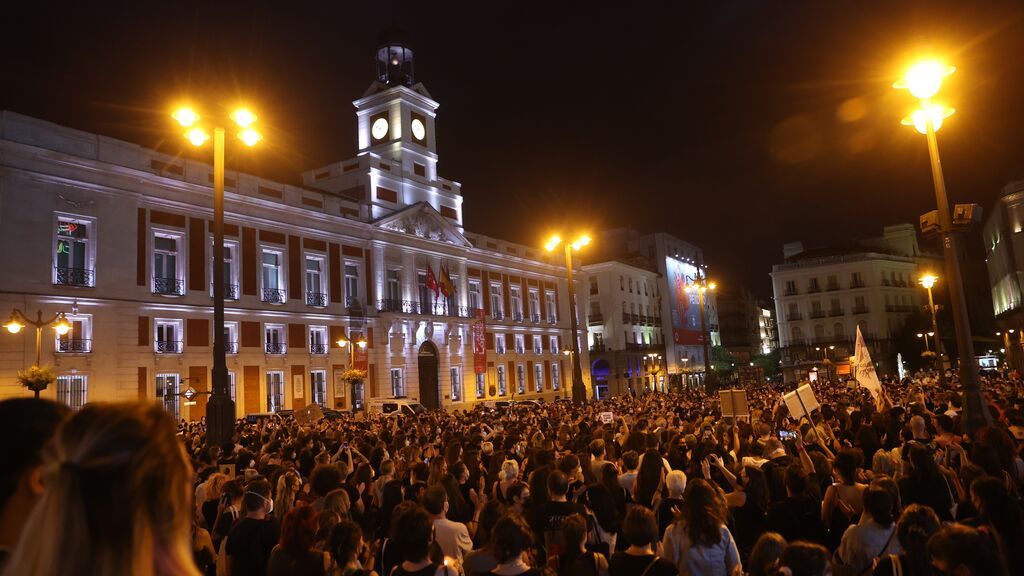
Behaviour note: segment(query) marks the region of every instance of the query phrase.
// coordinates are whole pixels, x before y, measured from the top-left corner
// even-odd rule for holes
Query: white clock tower
[[[377,78],[362,96],[353,102],[358,118],[358,164],[349,161],[304,173],[305,184],[359,201],[366,209],[360,209],[360,217],[375,220],[415,203],[426,202],[462,230],[462,200],[460,184],[438,177],[435,132],[435,116],[439,104],[433,100],[423,84],[415,81],[413,52],[401,32],[393,28],[382,35],[376,54]]]

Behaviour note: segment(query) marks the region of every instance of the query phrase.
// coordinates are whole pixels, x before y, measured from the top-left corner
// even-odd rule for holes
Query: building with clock
[[[466,230],[460,183],[438,176],[435,121],[438,104],[414,77],[412,50],[404,43],[385,39],[377,49],[377,78],[354,104],[358,119],[356,156],[302,173],[300,187],[228,170],[225,176],[225,329],[230,388],[239,414],[301,408],[312,403],[344,410],[376,397],[409,396],[429,407],[465,407],[489,399],[553,397],[565,394],[571,369],[562,350],[571,338],[565,267],[540,248],[515,244]],[[64,336],[42,327],[40,346],[41,363],[53,367],[57,381],[42,394],[77,407],[89,401],[143,399],[162,402],[177,418],[196,419],[204,416],[212,362],[212,166],[10,112],[3,112],[0,121],[0,252],[6,273],[0,278],[0,314],[46,319],[63,311],[73,328]],[[36,341],[31,325],[18,334],[0,333],[0,398],[28,394],[17,382],[17,372],[35,363]],[[353,364],[366,370],[362,385],[350,387],[341,375]],[[354,353],[337,342],[366,339],[367,347]]]

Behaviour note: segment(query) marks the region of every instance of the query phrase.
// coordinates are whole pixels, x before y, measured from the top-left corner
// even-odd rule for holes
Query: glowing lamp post
[[[562,241],[561,237],[557,235],[551,237],[544,246],[547,251],[553,252],[560,244],[564,244],[565,262],[567,274],[571,329],[572,396],[575,402],[585,401],[586,393],[583,381],[579,352],[578,325],[575,292],[572,267],[572,250],[579,251],[590,243],[592,239],[584,233],[571,243]]]
[[[701,335],[703,343],[703,348],[705,379],[705,391],[712,391],[714,383],[714,375],[711,369],[709,346],[710,339],[706,320],[705,293],[710,291],[712,292],[716,290],[717,286],[716,282],[709,282],[707,278],[698,271],[696,276],[689,276],[685,277],[686,285],[684,290],[688,293],[697,293],[700,311],[701,325]]]
[[[936,313],[942,307],[937,307],[934,303],[932,288],[938,280],[938,276],[931,273],[926,273],[920,277],[918,281],[920,285],[926,289],[928,296],[928,310],[930,314],[932,329],[928,335],[934,337],[935,351],[939,381],[941,386],[945,388],[946,384],[945,373],[942,358],[942,350],[941,341],[937,326]]]
[[[955,110],[936,103],[931,100],[940,90],[943,80],[955,71],[954,67],[931,60],[916,63],[908,70],[903,78],[894,83],[893,88],[908,90],[920,102],[920,107],[902,120],[902,124],[912,126],[920,133],[926,135],[939,219],[939,226],[941,235],[959,357],[959,375],[964,397],[964,427],[966,432],[971,433],[991,423],[991,416],[980,390],[978,369],[975,363],[971,329],[966,304],[950,208],[945,186],[937,142],[936,133],[945,119],[951,116]]]
[[[231,441],[234,431],[235,403],[230,397],[224,335],[224,304],[225,300],[224,255],[224,181],[225,127],[215,123],[213,130],[214,238],[213,258],[214,336],[212,379],[212,390],[207,406],[207,445],[220,447]],[[184,137],[195,146],[203,146],[210,138],[209,134],[200,124],[200,115],[190,108],[181,108],[170,114],[185,130]],[[252,148],[262,139],[262,135],[252,127],[257,119],[256,115],[247,109],[238,109],[229,117],[240,129],[237,135],[244,145]]]
[[[49,318],[44,320],[42,316],[42,311],[38,310],[36,320],[29,319],[20,309],[13,310],[9,319],[4,326],[10,334],[17,334],[28,325],[35,327],[35,367],[39,367],[41,363],[41,348],[42,332],[44,327],[52,325],[56,333],[60,336],[64,336],[72,329],[72,325],[67,319],[64,312],[60,312]],[[38,398],[40,390],[33,387],[35,397]]]
[[[360,338],[353,342],[341,336],[335,343],[341,348],[348,348],[350,357],[348,369],[351,371],[355,369],[355,352],[357,347],[361,350],[365,350],[368,344],[367,340]],[[353,414],[356,412],[356,387],[357,379],[350,379],[350,388],[351,410]]]

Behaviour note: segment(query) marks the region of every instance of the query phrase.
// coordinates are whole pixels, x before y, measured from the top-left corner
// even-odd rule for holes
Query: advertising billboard
[[[669,289],[668,296],[672,322],[673,342],[677,345],[699,345],[703,344],[701,328],[700,308],[698,302],[699,296],[695,293],[686,293],[685,288],[688,278],[693,278],[698,274],[696,265],[667,256],[666,261],[666,271]]]

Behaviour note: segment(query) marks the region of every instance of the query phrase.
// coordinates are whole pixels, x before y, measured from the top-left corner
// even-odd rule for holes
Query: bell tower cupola
[[[406,34],[397,28],[393,27],[381,34],[379,39],[376,60],[377,80],[388,87],[402,85],[411,87],[414,83],[414,63],[413,52],[409,45]]]

